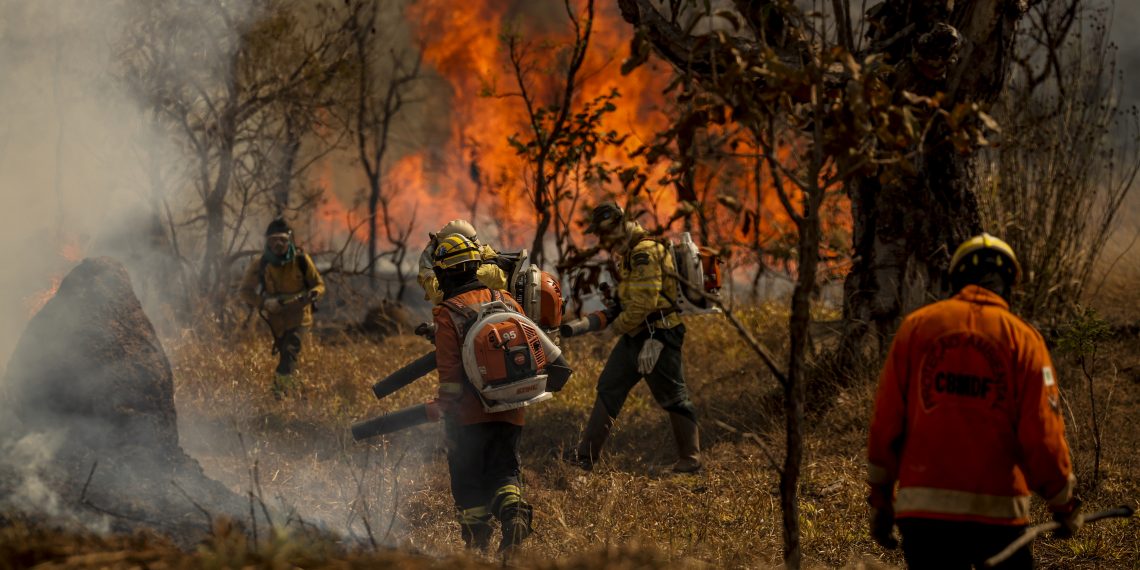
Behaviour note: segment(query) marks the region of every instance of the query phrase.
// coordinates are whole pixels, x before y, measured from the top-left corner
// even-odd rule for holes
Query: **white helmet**
[[[473,242],[477,245],[481,245],[474,227],[468,220],[456,219],[449,222],[438,231],[436,236],[446,236],[454,234],[459,234],[464,236]]]

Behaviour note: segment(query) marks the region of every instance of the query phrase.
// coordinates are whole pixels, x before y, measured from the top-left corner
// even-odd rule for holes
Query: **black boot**
[[[499,552],[504,552],[518,545],[532,533],[532,524],[533,508],[522,498],[521,489],[516,483],[509,483],[496,490],[491,506],[491,511],[501,522],[502,538],[499,548]]]
[[[673,467],[674,471],[682,473],[692,473],[701,469],[701,457],[699,439],[699,431],[697,423],[684,415],[674,412],[669,412],[670,418],[677,447],[679,459]]]
[[[589,471],[598,460],[602,449],[614,425],[615,419],[610,416],[600,398],[595,403],[583,432],[581,441],[571,461],[583,469]]]
[[[500,520],[502,528],[502,538],[499,548],[499,552],[504,552],[522,543],[533,531],[532,525],[533,511],[532,507],[524,501],[520,501],[515,504],[502,508],[500,512]]]
[[[484,551],[489,548],[491,537],[493,533],[493,528],[490,523],[491,519],[491,514],[481,514],[486,513],[486,509],[478,509],[483,512],[479,514],[471,513],[460,513],[460,519],[461,535],[464,541],[466,548]]]

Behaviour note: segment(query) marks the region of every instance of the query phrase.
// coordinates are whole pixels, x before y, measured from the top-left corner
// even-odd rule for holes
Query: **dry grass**
[[[774,380],[729,327],[714,318],[694,318],[687,323],[686,374],[701,414],[706,467],[700,475],[677,476],[667,469],[675,455],[666,419],[642,384],[631,394],[601,466],[589,475],[556,460],[562,449],[574,444],[592,402],[594,384],[609,347],[599,338],[568,339],[564,347],[577,372],[564,393],[530,412],[522,450],[527,495],[535,506],[537,531],[513,563],[535,568],[635,567],[769,567],[780,563],[781,534],[777,479],[764,451],[782,457],[782,415]],[[267,389],[274,365],[264,338],[249,333],[165,339],[173,362],[183,444],[211,475],[242,494],[260,485],[260,496],[283,517],[302,518],[349,537],[346,557],[380,561],[391,554],[372,549],[372,543],[397,545],[401,551],[428,555],[407,560],[407,567],[479,567],[489,559],[466,557],[454,519],[438,425],[425,427],[366,444],[352,443],[346,432],[352,421],[427,400],[435,386],[432,375],[379,403],[371,396],[370,383],[432,348],[417,337],[396,337],[380,343],[348,337],[311,339],[302,357],[302,373],[308,385],[307,399],[275,402]],[[901,556],[880,550],[867,536],[863,460],[873,386],[865,381],[810,418],[802,493],[802,524],[805,556],[812,567],[888,567],[901,564]],[[1140,357],[1132,340],[1120,339],[1107,348],[1103,371],[1117,370],[1095,380],[1107,404],[1105,460],[1101,489],[1084,492],[1090,510],[1136,500],[1140,483],[1137,460],[1140,442],[1135,410],[1140,409]],[[1072,541],[1039,540],[1036,551],[1045,568],[1127,568],[1140,566],[1139,524],[1135,520],[1100,523]],[[1082,379],[1071,361],[1056,358],[1075,422],[1071,435],[1080,475],[1086,480],[1092,457]],[[781,347],[786,313],[770,307],[746,310],[741,316],[772,346]],[[1048,518],[1039,504],[1035,521]]]

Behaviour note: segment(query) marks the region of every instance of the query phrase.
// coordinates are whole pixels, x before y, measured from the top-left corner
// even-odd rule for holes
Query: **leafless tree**
[[[326,103],[323,87],[343,68],[349,48],[348,21],[335,9],[321,6],[311,15],[289,0],[260,0],[248,6],[222,3],[140,2],[132,39],[123,54],[127,75],[161,112],[161,118],[175,129],[195,162],[189,179],[201,212],[174,223],[179,227],[204,227],[197,284],[202,292],[218,292],[226,283],[227,266],[246,238],[244,227],[252,202],[275,191],[279,208],[287,201],[287,181],[298,173],[296,155],[303,133],[311,133],[317,124],[312,119]],[[285,160],[280,160],[280,149],[285,149]],[[282,166],[270,168],[275,160]]]
[[[1140,165],[1140,122],[1135,108],[1123,109],[1119,106],[1121,83],[1115,63],[1115,48],[1108,42],[1111,5],[1085,6],[1042,4],[1035,7],[1019,32],[1016,55],[1017,65],[1008,88],[997,104],[994,115],[1004,124],[1000,145],[983,154],[980,199],[984,224],[1010,242],[1019,256],[1025,276],[1014,303],[1022,316],[1056,327],[1070,317],[1087,292],[1102,252],[1117,223],[1117,216],[1135,181]]]
[[[1015,28],[1028,6],[1041,2],[1014,3],[991,0],[921,2],[886,0],[875,5],[863,19],[852,18],[850,2],[833,0],[827,20],[813,18],[803,27],[783,16],[787,3],[768,0],[757,2],[730,2],[729,8],[705,15],[695,2],[670,3],[679,9],[663,12],[651,0],[619,0],[624,18],[638,29],[632,60],[654,51],[684,72],[699,79],[711,78],[740,55],[746,57],[760,50],[771,50],[786,67],[798,67],[806,44],[826,35],[861,61],[874,54],[885,73],[883,88],[895,98],[907,94],[938,98],[941,109],[953,109],[962,104],[987,106],[1001,93],[1008,68]],[[915,144],[923,147],[909,159],[907,175],[887,182],[872,170],[846,184],[854,221],[852,266],[845,285],[845,353],[858,353],[869,333],[889,335],[902,313],[943,293],[950,246],[982,229],[977,200],[971,184],[974,160],[967,140],[952,135],[952,124],[941,124]],[[729,40],[714,50],[694,32],[712,27]],[[744,100],[729,103],[735,108],[750,104]],[[866,29],[866,42],[855,33]]]
[[[572,0],[564,0],[564,7],[573,31],[574,40],[564,48],[568,51],[563,67],[557,72],[559,83],[553,91],[553,101],[546,103],[534,84],[539,60],[533,52],[536,47],[517,33],[507,33],[506,44],[509,60],[519,92],[504,95],[520,98],[526,109],[529,130],[525,141],[515,137],[512,142],[520,154],[526,156],[530,164],[530,186],[536,218],[534,240],[530,251],[531,259],[541,265],[545,258],[545,242],[552,225],[558,225],[560,219],[557,210],[562,198],[557,182],[573,172],[578,163],[577,156],[567,156],[566,147],[574,145],[567,137],[567,132],[574,127],[575,99],[579,92],[579,74],[585,61],[595,18],[594,0],[586,0],[582,12],[578,12]],[[581,146],[569,149],[571,154]],[[551,75],[550,70],[545,70],[544,75]]]
[[[377,34],[376,27],[382,4],[379,0],[361,0],[351,5],[355,14],[352,26],[353,50],[352,54],[355,71],[355,90],[349,128],[354,132],[356,151],[367,181],[368,231],[368,259],[366,269],[372,289],[377,289],[377,262],[386,254],[394,264],[399,284],[396,300],[404,293],[404,261],[407,255],[407,239],[414,226],[414,215],[405,228],[397,228],[389,215],[395,192],[385,192],[384,173],[385,161],[390,155],[392,129],[397,116],[409,101],[409,91],[420,78],[422,52],[408,53],[403,50],[383,50],[382,38]],[[387,240],[394,250],[383,254],[379,251],[379,227],[382,222]]]

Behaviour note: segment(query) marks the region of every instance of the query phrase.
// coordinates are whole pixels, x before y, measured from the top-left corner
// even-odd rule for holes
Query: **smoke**
[[[1119,49],[1117,56],[1118,66],[1124,77],[1121,101],[1121,106],[1126,108],[1140,104],[1140,37],[1133,32],[1140,26],[1140,3],[1129,0],[1115,2],[1111,26],[1110,36]]]
[[[142,188],[141,149],[167,147],[147,129],[141,109],[116,79],[115,47],[121,45],[129,2],[86,2],[75,0],[45,3],[32,0],[17,0],[0,4],[0,137],[0,267],[0,365],[5,364],[19,333],[35,308],[35,295],[51,288],[53,276],[57,278],[110,233],[138,226],[147,203]],[[126,251],[103,251],[124,258]],[[180,159],[173,154],[168,159],[173,163]]]
[[[137,97],[123,78],[122,52],[130,45],[130,28],[150,2],[115,0],[104,2],[15,0],[0,3],[0,126],[0,273],[0,370],[6,370],[20,335],[35,312],[54,292],[62,277],[84,257],[107,254],[124,262],[130,270],[135,291],[155,302],[147,292],[158,269],[157,240],[152,240],[157,203],[168,197],[177,211],[179,186],[168,187],[161,196],[155,196],[151,168],[174,173],[185,166],[185,155],[169,134],[156,130],[146,101]],[[62,501],[42,475],[48,465],[59,460],[61,440],[79,433],[95,437],[76,416],[70,436],[54,431],[33,431],[18,439],[0,438],[0,469],[5,475],[6,496],[0,507],[77,522],[96,530],[107,530],[106,520],[74,509],[76,496]],[[172,62],[170,73],[185,72],[193,62]],[[0,378],[0,403],[11,396]],[[69,324],[62,319],[52,325],[62,332]],[[40,413],[36,410],[20,409],[24,418]],[[72,378],[76,387],[84,387],[84,377]],[[5,436],[20,432],[5,429]]]

